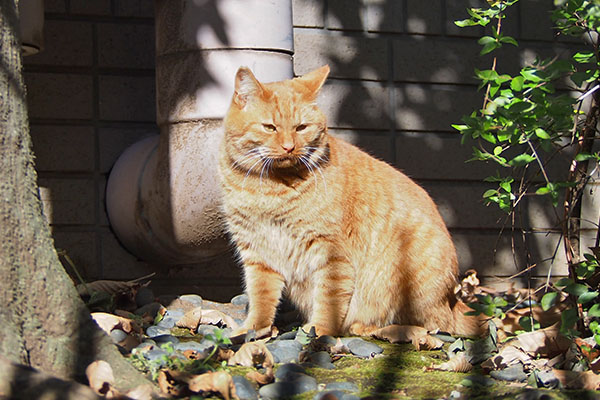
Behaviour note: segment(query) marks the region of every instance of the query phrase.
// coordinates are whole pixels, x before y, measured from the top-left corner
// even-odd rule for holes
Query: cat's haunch
[[[329,72],[329,66],[324,66],[301,77],[275,83],[260,83],[248,68],[240,67],[235,78],[235,92],[224,122],[225,135],[220,156],[220,173],[223,190],[223,206],[228,228],[243,264],[245,286],[249,299],[249,314],[242,329],[260,329],[272,325],[278,303],[284,291],[319,334],[346,334],[368,335],[377,329],[391,324],[410,325],[469,335],[479,334],[483,329],[478,320],[463,314],[470,309],[457,299],[454,292],[458,270],[456,252],[447,229],[433,201],[423,189],[405,175],[387,164],[368,155],[354,146],[328,134],[326,118],[315,102]]]

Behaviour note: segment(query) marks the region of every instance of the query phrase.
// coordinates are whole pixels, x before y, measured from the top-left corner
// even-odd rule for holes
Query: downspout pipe
[[[107,185],[106,200],[108,216],[113,230],[123,245],[136,256],[151,263],[172,265],[197,263],[224,253],[228,248],[224,235],[220,206],[221,193],[217,172],[219,147],[223,136],[222,121],[232,96],[235,72],[242,65],[249,66],[262,81],[276,81],[291,78],[293,74],[293,38],[291,0],[155,0],[156,40],[156,83],[158,135],[143,140],[126,149],[112,168]]]

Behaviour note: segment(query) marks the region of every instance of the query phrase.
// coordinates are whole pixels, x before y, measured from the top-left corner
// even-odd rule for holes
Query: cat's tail
[[[454,315],[454,334],[469,336],[474,336],[481,337],[488,333],[488,325],[486,316],[482,314],[475,316],[465,315],[466,312],[473,311],[471,308],[461,301],[458,301],[453,309]]]

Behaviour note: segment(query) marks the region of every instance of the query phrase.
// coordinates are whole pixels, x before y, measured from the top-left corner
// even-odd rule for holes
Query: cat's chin
[[[273,165],[275,168],[284,169],[296,166],[298,164],[298,160],[296,157],[290,156],[283,156],[273,159]]]

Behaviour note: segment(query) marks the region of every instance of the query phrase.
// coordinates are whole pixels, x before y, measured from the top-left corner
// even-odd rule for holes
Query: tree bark
[[[36,368],[60,378],[85,380],[85,368],[92,360],[103,359],[110,363],[113,368],[118,390],[126,390],[148,381],[123,358],[107,336],[95,324],[63,268],[55,251],[49,226],[42,212],[29,132],[25,88],[23,78],[16,0],[0,0],[0,277],[0,355],[11,361]]]

